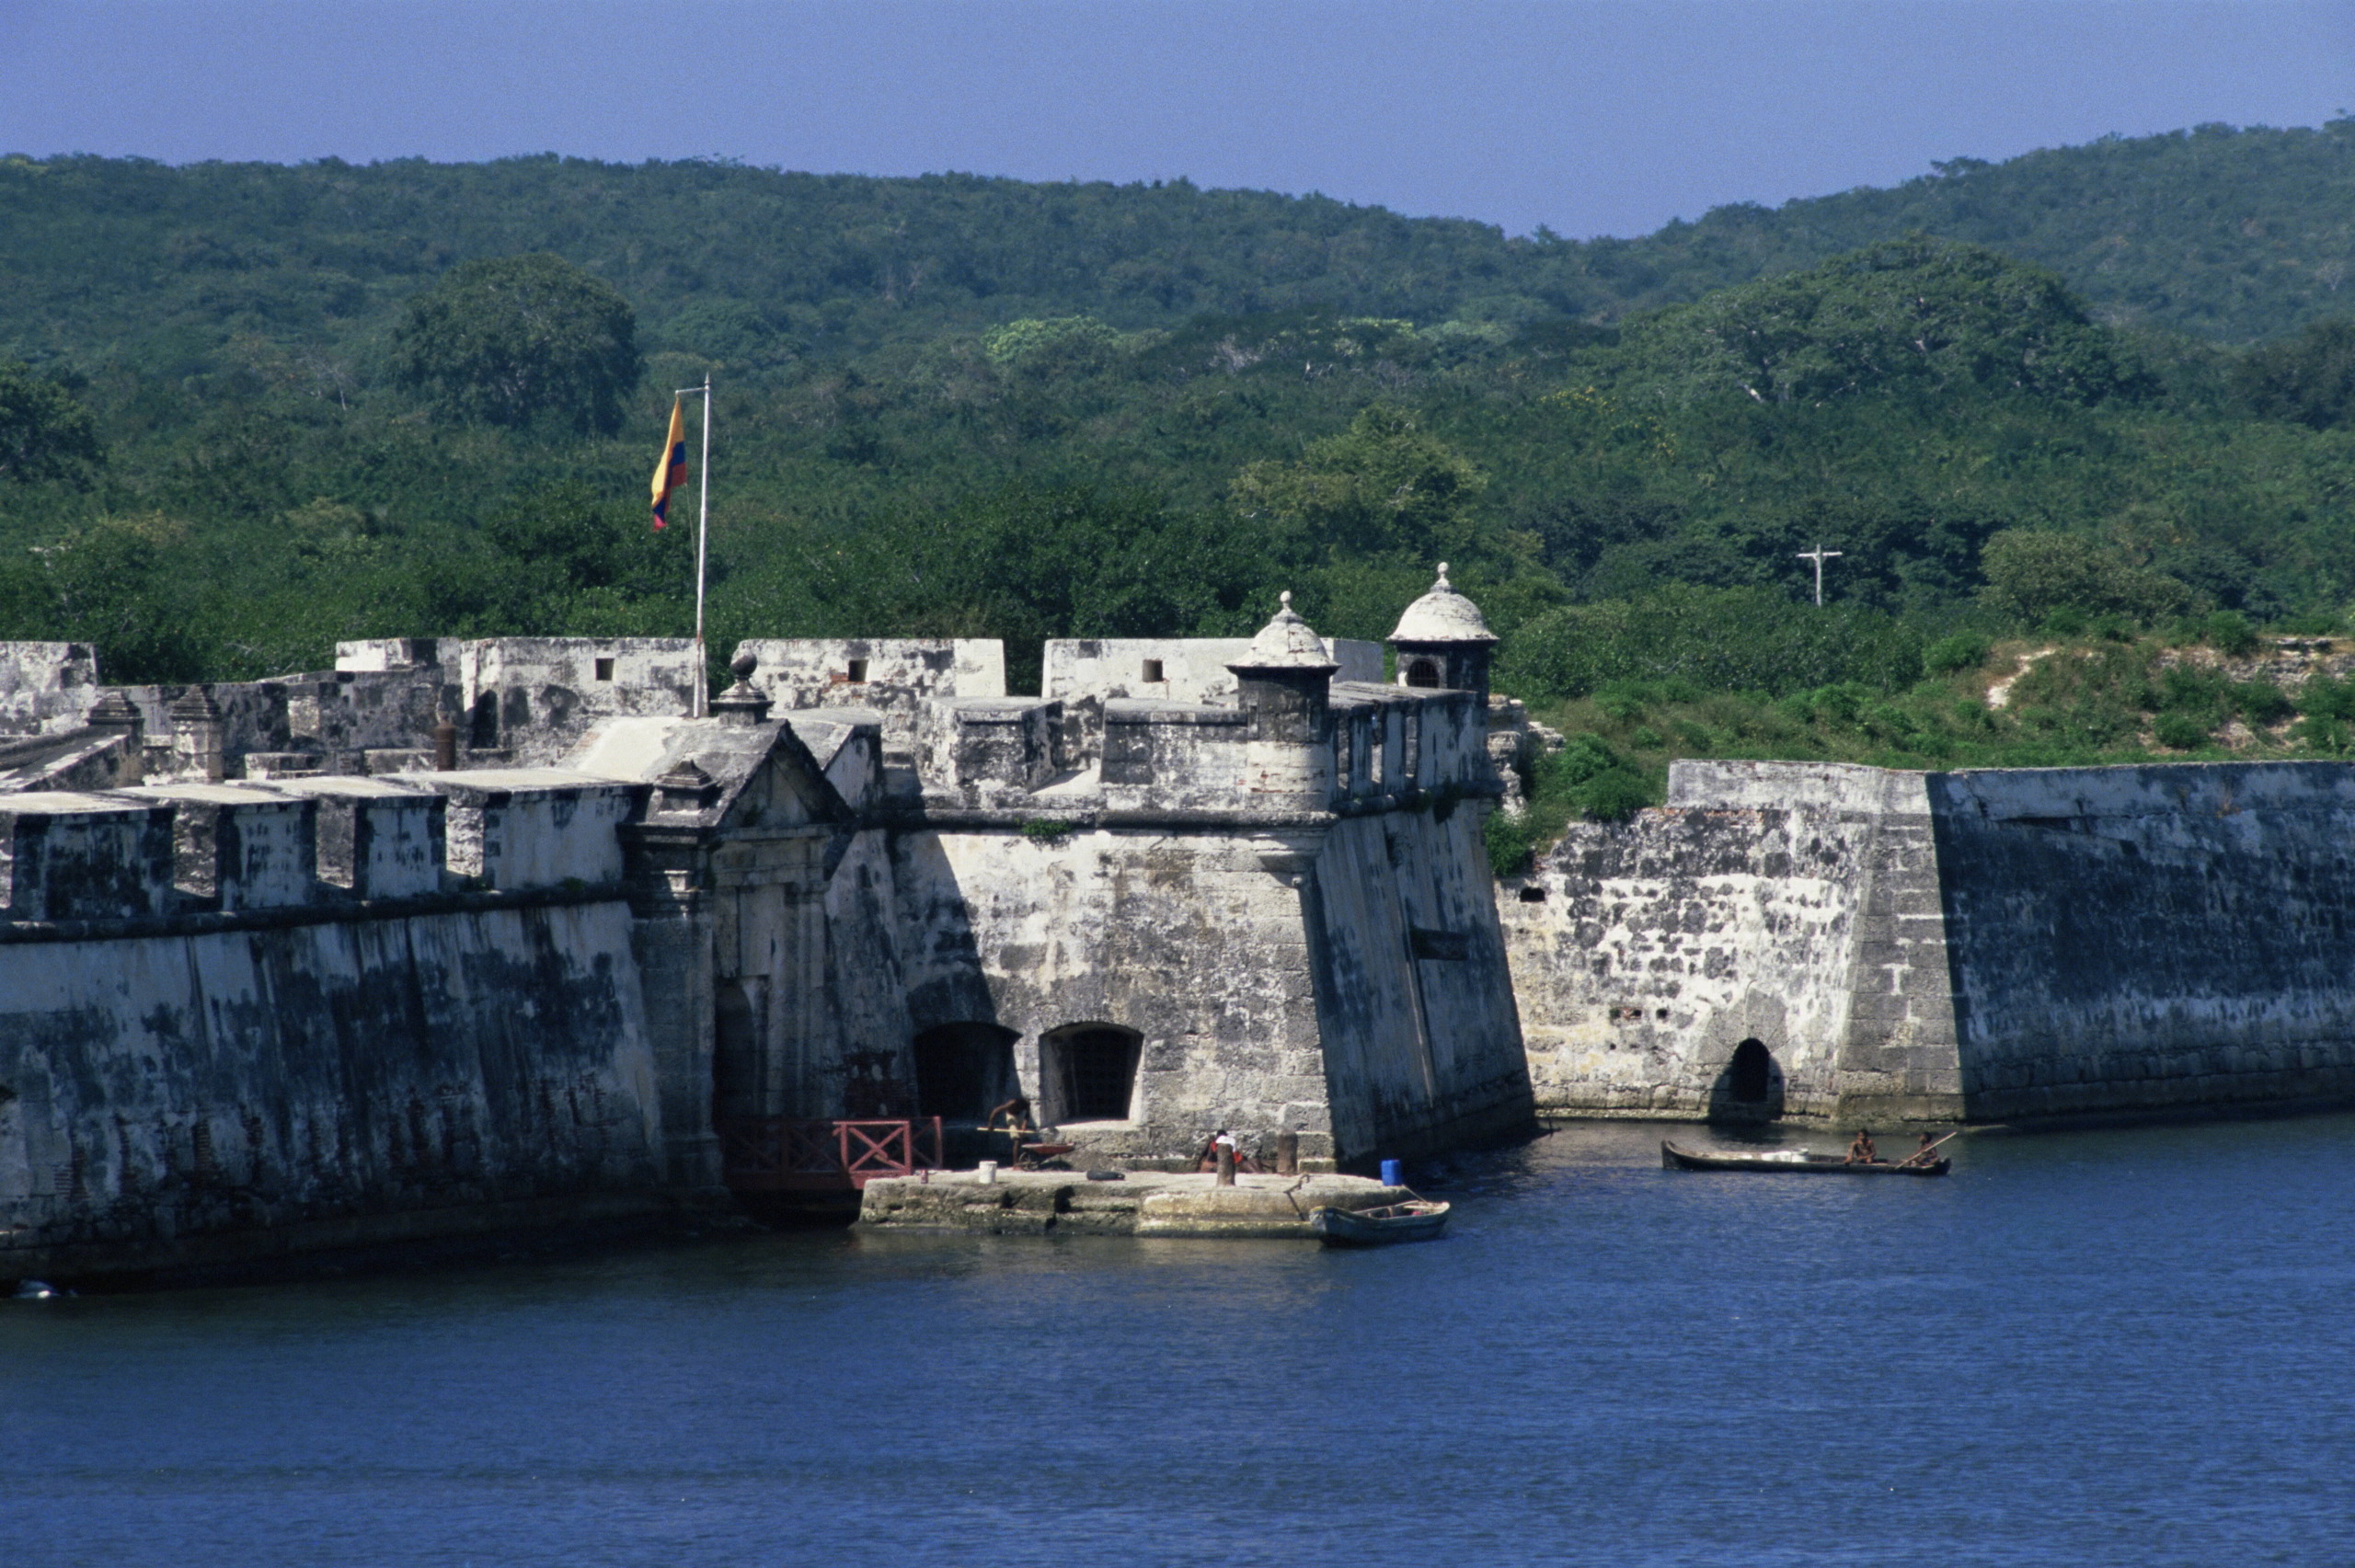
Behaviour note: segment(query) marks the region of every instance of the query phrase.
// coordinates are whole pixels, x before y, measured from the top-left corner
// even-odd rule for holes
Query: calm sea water
[[[1660,1170],[1657,1126],[1583,1127],[1427,1177],[1459,1206],[1448,1240],[1354,1254],[1291,1244],[794,1235],[406,1276],[0,1305],[0,1562],[47,1563],[1677,1564],[2311,1564],[2355,1562],[2355,1118],[1968,1141],[1948,1181],[1721,1177]]]

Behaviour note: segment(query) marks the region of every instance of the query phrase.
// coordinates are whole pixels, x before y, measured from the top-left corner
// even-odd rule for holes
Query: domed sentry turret
[[[1407,607],[1389,639],[1396,656],[1396,680],[1402,686],[1476,692],[1483,707],[1488,698],[1490,661],[1498,638],[1489,631],[1476,605],[1449,583],[1447,563],[1442,562],[1432,589]]]
[[[1254,638],[1245,657],[1226,666],[1239,681],[1241,708],[1252,717],[1246,750],[1246,788],[1256,793],[1320,795],[1330,793],[1332,767],[1329,723],[1330,682],[1338,667],[1313,629],[1291,607],[1291,592],[1281,593],[1280,611]]]

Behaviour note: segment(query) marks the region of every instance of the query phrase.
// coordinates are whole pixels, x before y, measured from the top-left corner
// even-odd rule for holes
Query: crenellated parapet
[[[849,639],[748,639],[738,647],[757,662],[752,681],[781,712],[852,708],[879,715],[894,750],[908,748],[921,723],[921,710],[932,702],[1006,697],[1004,647],[997,639],[924,638],[853,638]]]
[[[356,918],[370,907],[485,895],[617,895],[624,871],[620,829],[644,815],[649,791],[630,782],[556,770],[498,770],[405,775],[399,780],[358,777],[288,779],[265,783],[179,781],[106,792],[0,795],[0,867],[5,867],[6,921],[14,923],[147,921],[176,917],[307,911],[319,919]]]
[[[1482,691],[1385,683],[1375,645],[1323,639],[1292,610],[1285,594],[1277,615],[1254,639],[1086,639],[1047,644],[1045,697],[902,692],[897,712],[833,708],[819,711],[866,715],[880,728],[886,775],[898,757],[913,791],[879,795],[896,811],[980,811],[1061,821],[1112,813],[1122,818],[1355,813],[1501,794]],[[796,669],[826,668],[850,644],[762,645],[763,656],[797,647]],[[787,716],[817,733],[807,706]],[[1479,676],[1485,667],[1467,656],[1463,670]]]
[[[0,878],[5,878],[8,919],[15,921],[110,921],[138,919],[169,913],[173,903],[174,815],[168,807],[133,796],[40,791],[0,799]]]

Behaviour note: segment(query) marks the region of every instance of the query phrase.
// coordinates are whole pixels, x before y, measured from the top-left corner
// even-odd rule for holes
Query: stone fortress
[[[1185,1170],[1219,1127],[1263,1151],[1282,1133],[1314,1171],[1515,1138],[1545,1115],[1970,1122],[2355,1097],[2355,769],[2331,763],[1921,773],[1812,764],[1678,763],[1667,807],[1573,830],[1521,876],[1491,877],[1481,827],[1515,802],[1533,729],[1488,683],[1494,637],[1442,571],[1383,647],[1321,638],[1285,604],[1254,639],[1050,642],[1040,696],[1008,695],[997,643],[937,639],[745,642],[729,688],[705,697],[697,647],[684,640],[396,640],[341,645],[334,671],[181,688],[105,687],[86,647],[19,643],[0,663],[0,1277],[142,1269],[677,1208],[726,1198],[731,1130],[792,1119],[930,1117],[964,1130],[1019,1093],[1087,1166]]]
[[[697,648],[686,641],[395,641],[342,645],[334,671],[173,690],[101,687],[88,648],[18,645],[0,717],[17,736],[0,747],[0,1155],[1,1276],[216,1259],[640,1210],[724,1195],[723,1131],[766,1119],[931,1117],[968,1129],[1019,1093],[1087,1164],[1189,1170],[1210,1131],[1231,1127],[1258,1148],[1289,1132],[1311,1171],[1516,1136],[1534,1125],[1528,1074],[1480,827],[1500,787],[1489,753],[1487,628],[1443,579],[1399,624],[1393,685],[1378,647],[1322,640],[1286,604],[1252,640],[1053,643],[1041,696],[1008,696],[998,644],[944,640],[745,643],[733,686],[699,704]]]

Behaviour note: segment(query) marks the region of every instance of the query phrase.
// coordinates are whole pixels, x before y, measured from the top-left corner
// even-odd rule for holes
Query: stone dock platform
[[[1411,1191],[1359,1176],[1326,1173],[1293,1176],[1242,1173],[1232,1187],[1219,1188],[1212,1174],[1131,1172],[1119,1181],[1090,1181],[1083,1173],[1000,1170],[994,1183],[982,1183],[973,1171],[875,1179],[865,1187],[858,1224],[879,1228],[956,1230],[1000,1234],[1078,1234],[1313,1240],[1307,1215],[1320,1205],[1359,1211],[1410,1199]]]

